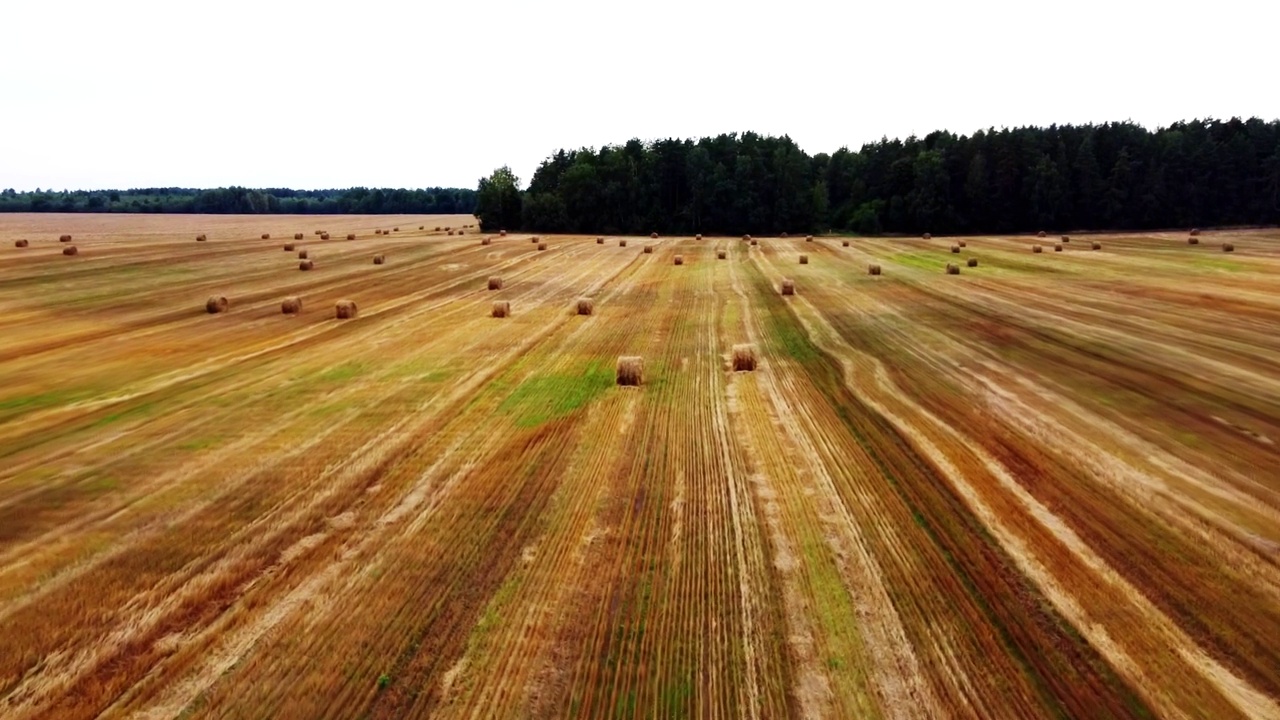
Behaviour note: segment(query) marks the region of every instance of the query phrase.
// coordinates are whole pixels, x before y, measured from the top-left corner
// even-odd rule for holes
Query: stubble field
[[[472,217],[267,217],[0,215],[0,715],[9,718],[645,717],[762,718],[1280,717],[1280,232],[1164,233],[1053,238],[997,237],[912,239],[703,238],[543,237],[446,234]],[[618,388],[614,362],[624,354],[644,357],[644,384]],[[755,372],[732,372],[729,353],[737,343],[755,343],[760,362]],[[356,319],[334,319],[339,299],[357,302]],[[227,296],[227,312],[206,313],[207,298]],[[494,300],[510,301],[510,317],[489,317]],[[300,314],[281,314],[286,295],[302,299]],[[593,298],[594,315],[574,314],[577,298]]]

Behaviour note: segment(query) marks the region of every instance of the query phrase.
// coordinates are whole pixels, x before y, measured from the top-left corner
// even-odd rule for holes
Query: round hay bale
[[[295,243],[287,243],[282,246],[283,251],[290,252],[295,250]]]
[[[309,271],[313,269],[314,265],[313,260],[307,259],[309,260],[304,260],[299,263],[299,271]]]
[[[956,275],[960,274],[960,270],[959,266],[951,263],[947,263],[946,268],[946,274],[952,275]]]
[[[375,235],[382,235],[383,233],[384,232],[380,229],[375,229]]]
[[[352,233],[348,233],[346,237],[346,239],[350,241],[356,239],[356,234]]]
[[[757,364],[757,356],[756,345],[749,343],[735,344],[732,348],[732,369],[736,372],[746,372],[755,371]]]
[[[741,239],[748,242],[752,241],[752,236],[748,234],[744,234]]]
[[[756,239],[752,238],[749,242],[750,246],[756,246],[758,245],[758,241]]]
[[[596,244],[604,244],[605,240],[603,237],[597,237],[596,240]]]
[[[509,301],[502,300],[500,301],[494,301],[491,312],[491,316],[495,318],[507,318],[510,314],[510,305]]]
[[[1042,253],[1042,248],[1041,246],[1037,244],[1032,246],[1032,252],[1035,253]]]
[[[1062,252],[1063,250],[1063,245],[1059,243],[1054,245],[1054,251],[1057,252]]]
[[[196,241],[199,242],[203,242],[207,241],[207,237],[205,234],[201,234],[196,237]]]
[[[530,242],[533,244],[537,244],[535,243],[539,242],[540,237],[535,235],[530,238]]]
[[[978,267],[979,262],[977,258],[969,258],[967,261],[967,266],[971,268]]]
[[[1038,231],[1037,236],[1039,238],[1044,238],[1047,236],[1045,231],[1041,230],[1042,231]]]
[[[675,255],[673,259],[675,265],[680,266],[678,265],[683,265],[684,261],[682,255]]]
[[[1227,242],[1222,243],[1222,252],[1234,252],[1234,244]]]
[[[1198,237],[1193,236],[1188,238],[1188,245],[1198,245],[1199,241]]]
[[[214,295],[209,297],[206,303],[206,309],[207,313],[212,314],[227,312],[229,305],[227,298],[221,295]]]
[[[878,276],[882,274],[881,266],[877,264],[869,264],[868,269],[868,275]]]
[[[67,256],[73,256],[78,254],[78,251],[77,247],[72,245],[64,247],[62,253]]]
[[[358,311],[357,305],[355,301],[347,300],[339,300],[335,305],[335,313],[336,319],[352,319],[357,317]]]
[[[805,254],[801,254],[799,257],[799,264],[805,265],[809,263],[809,257]]]
[[[807,243],[808,242],[813,242],[814,240],[813,236],[811,235],[807,235],[805,239]]]
[[[967,242],[965,241],[958,241],[957,243],[958,247],[962,248],[966,248],[967,246]]]
[[[302,308],[302,302],[299,296],[289,296],[283,299],[281,307],[282,314],[297,314],[301,312]]]
[[[399,232],[399,228],[397,227],[393,227],[393,231],[395,232]]]
[[[651,232],[650,237],[652,239],[656,239],[659,237],[657,232]]]
[[[927,240],[931,240],[932,238],[931,234],[927,232],[922,234],[922,239]]]
[[[726,251],[722,250],[718,251],[717,252],[717,259],[722,259],[720,260],[726,259],[727,255]]]
[[[1070,237],[1066,235],[1062,235],[1060,239],[1062,243],[1069,243],[1070,241]]]
[[[313,234],[317,235],[321,235],[325,232],[322,230],[315,230]]]
[[[547,250],[547,243],[543,242],[541,242],[537,244],[537,250],[539,251],[543,251]]]
[[[298,259],[308,259],[310,253],[306,250],[300,250],[298,253]]]
[[[330,234],[326,232],[321,234],[320,239],[323,240],[329,240],[330,238]]]
[[[451,236],[455,235],[455,232],[452,230],[447,231],[447,236]]]
[[[492,239],[488,237],[486,237],[482,239],[481,244],[484,245],[490,245],[492,241]]]
[[[465,235],[465,230],[463,229],[458,229],[457,231],[457,235],[461,236]]]
[[[1192,236],[1199,236],[1201,231],[1197,228],[1192,228],[1189,233]]]
[[[445,226],[443,229],[446,231],[452,230],[452,227],[450,226]]]
[[[695,236],[695,240],[699,240],[699,241],[703,239],[701,234],[700,233]]]
[[[299,232],[300,233],[295,233],[293,237],[294,240],[300,240],[304,239],[304,234]]]
[[[72,241],[72,236],[68,234],[64,234],[59,237],[59,241],[64,243]]]
[[[15,241],[14,246],[17,248],[24,248],[29,247],[29,241],[26,239],[19,239]]]
[[[270,233],[264,233],[261,235],[261,239],[266,240],[270,239],[271,237]]]
[[[576,313],[579,315],[593,315],[594,311],[594,301],[590,298],[582,297],[577,299],[576,306]]]
[[[1094,241],[1091,245],[1091,249],[1094,250],[1100,250],[1102,247],[1100,242]]]
[[[503,287],[503,279],[499,276],[490,276],[488,279],[488,290],[501,290]]]
[[[439,226],[435,226],[433,231],[438,232],[442,230],[443,229]]]
[[[619,242],[619,247],[626,247],[627,245],[627,240],[625,239],[620,239]]]
[[[850,241],[848,240],[842,240],[842,247],[849,247],[850,245]]]
[[[504,228],[499,231],[499,236],[501,237],[505,237],[507,236],[507,232]]]
[[[960,253],[960,246],[958,245],[952,245],[950,249],[951,253],[956,254]]]
[[[385,255],[381,254],[378,254],[373,257],[373,264],[378,265],[383,265],[385,262]]]
[[[653,246],[645,246],[643,249],[643,253],[646,254],[652,254],[653,250]]]
[[[419,229],[421,231],[425,230],[425,226],[419,226],[418,230]]]
[[[788,278],[784,278],[781,283],[780,290],[781,295],[788,296],[795,294],[795,285],[793,280]]]
[[[786,239],[789,237],[788,233],[784,232],[783,231],[780,235],[781,239]]]
[[[643,379],[643,359],[639,356],[620,356],[617,361],[616,370],[616,381],[619,386],[641,386]]]

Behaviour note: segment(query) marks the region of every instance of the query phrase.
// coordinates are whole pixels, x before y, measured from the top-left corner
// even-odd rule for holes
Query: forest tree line
[[[476,191],[472,189],[442,188],[408,189],[379,189],[357,188],[320,190],[264,189],[231,187],[214,189],[148,188],[124,190],[66,191],[38,190],[31,192],[20,192],[10,189],[0,191],[0,212],[80,212],[244,214],[471,214],[475,209]]]
[[[480,181],[477,211],[484,228],[550,232],[648,234],[821,232],[831,230],[859,233],[1008,233],[1041,230],[1126,230],[1204,226],[1280,224],[1280,122],[1255,119],[1183,121],[1152,131],[1130,122],[988,130],[967,137],[941,131],[904,140],[882,140],[853,151],[846,149],[809,156],[788,137],[768,137],[749,132],[692,140],[630,141],[623,145],[555,152],[539,166],[525,191],[507,167]]]

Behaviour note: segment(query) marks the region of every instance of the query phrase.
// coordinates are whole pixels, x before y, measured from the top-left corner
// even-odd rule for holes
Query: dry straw
[[[616,383],[621,386],[641,386],[643,379],[643,361],[641,356],[620,356],[617,361],[616,370]]]
[[[946,274],[952,275],[956,275],[960,274],[960,270],[959,266],[951,263],[947,263],[946,268]]]
[[[215,295],[209,297],[206,303],[206,311],[210,314],[214,314],[226,312],[229,306],[227,298],[221,295]]]
[[[297,314],[301,312],[302,306],[302,300],[297,296],[289,296],[284,298],[281,305],[282,314]]]
[[[577,299],[576,306],[576,313],[579,315],[593,315],[594,311],[594,301],[590,298],[582,297]]]
[[[385,255],[381,254],[378,254],[373,257],[373,264],[377,265],[381,265],[385,264]]]
[[[507,318],[510,314],[510,305],[509,301],[494,301],[492,307],[491,316],[495,318]]]
[[[78,249],[74,246],[66,246],[62,251],[64,255],[69,256],[73,256],[78,254]]]
[[[809,263],[809,257],[805,254],[801,254],[799,257],[799,264],[805,265]]]
[[[348,300],[339,300],[335,305],[335,313],[336,319],[352,319],[356,317],[358,313],[357,305],[354,301]]]
[[[19,239],[15,241],[14,246],[17,248],[24,248],[29,247],[29,241],[26,239]]]
[[[678,265],[683,265],[684,261],[682,255],[675,255],[673,259],[675,265],[680,266]]]
[[[1222,243],[1222,252],[1234,252],[1234,244],[1227,242]]]
[[[488,279],[488,290],[500,290],[503,286],[503,279],[499,276],[490,276]]]
[[[782,295],[787,296],[795,294],[795,285],[793,279],[784,278],[782,281],[780,290]]]
[[[757,364],[756,346],[754,344],[746,343],[744,344],[735,344],[732,348],[732,367],[735,372],[742,371],[755,371]]]
[[[312,270],[314,266],[313,261],[309,260],[304,260],[299,263],[299,270],[303,271],[307,271]]]
[[[871,275],[878,276],[882,274],[881,266],[877,264],[869,264],[868,269],[868,274]]]
[[[978,258],[969,258],[967,261],[967,266],[971,268],[978,267]]]
[[[72,242],[72,235],[64,234],[59,237],[60,242]]]

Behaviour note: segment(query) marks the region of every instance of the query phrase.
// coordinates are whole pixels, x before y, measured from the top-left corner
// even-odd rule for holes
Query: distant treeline
[[[620,146],[557,152],[541,164],[524,193],[507,167],[480,181],[478,211],[485,229],[507,228],[549,232],[612,233],[760,233],[838,230],[864,234],[1022,232],[1038,230],[1131,229],[1280,223],[1280,120],[1186,121],[1153,131],[1129,122],[1098,125],[1035,127],[982,131],[967,137],[944,132],[865,145],[859,150],[809,156],[787,137],[767,137],[748,132],[693,140],[632,141]]]
[[[124,190],[16,192],[12,189],[0,191],[0,212],[101,212],[124,213],[289,214],[469,214],[474,212],[477,191],[470,189],[442,188],[411,189],[375,189],[359,188],[322,190],[256,189],[230,187],[217,189],[149,188]]]

